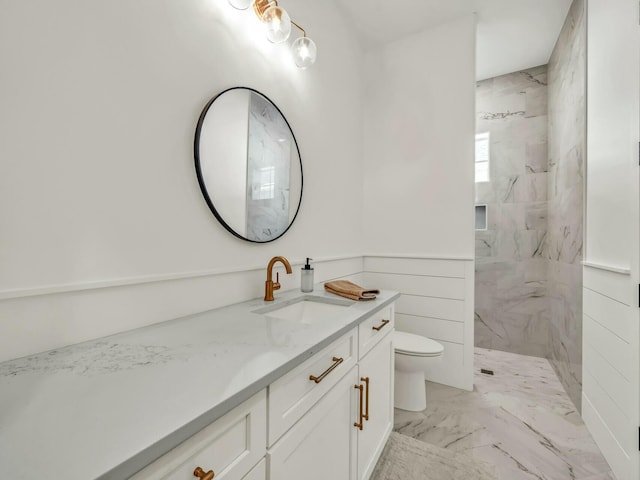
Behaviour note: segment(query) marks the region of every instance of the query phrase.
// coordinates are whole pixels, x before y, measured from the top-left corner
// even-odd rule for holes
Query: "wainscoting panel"
[[[629,280],[629,274],[619,273],[612,270],[607,270],[600,268],[595,268],[585,265],[583,269],[583,286],[589,290],[596,292],[607,298],[594,299],[593,301],[599,301],[602,305],[603,303],[609,308],[614,307],[619,309],[624,307],[617,306],[614,304],[608,304],[607,299],[614,300],[626,306],[632,304],[635,298],[636,290]],[[585,303],[585,308],[590,307]],[[586,299],[588,292],[585,292]]]
[[[465,387],[467,381],[465,373],[465,368],[467,360],[465,353],[465,345],[457,343],[448,342],[444,341],[440,341],[444,348],[442,361],[437,367],[432,369],[427,375],[427,379],[434,382],[468,390],[474,389],[472,382],[470,389]]]
[[[58,286],[27,291],[21,296],[11,293],[11,298],[0,299],[0,361],[7,360],[93,339],[228,305],[263,297],[267,258],[263,267],[248,267],[231,272],[198,273],[191,277],[181,274],[161,276],[158,280],[150,277],[142,281],[127,279],[105,282],[96,282],[67,286],[65,290]],[[314,261],[316,282],[345,278],[358,283],[362,282],[363,257],[356,256],[343,258]],[[292,263],[293,275],[287,275],[280,264],[273,270],[279,272],[283,291],[300,288],[300,269],[303,264],[302,260]]]
[[[607,436],[612,439],[605,442],[609,451],[620,450],[615,456],[619,456],[628,459],[628,454],[622,445],[634,443],[637,433],[637,429],[629,429],[629,420],[625,414],[615,403],[608,392],[606,392],[589,372],[585,371],[584,377],[584,385],[587,389],[589,393],[587,396],[583,395],[583,399],[588,399],[591,411],[587,416],[592,420],[602,424],[599,428],[608,432]],[[622,432],[619,440],[614,436],[612,432]],[[583,409],[583,417],[586,413]],[[597,410],[594,405],[598,406]]]
[[[585,370],[583,378],[582,413],[582,417],[590,432],[604,456],[614,472],[617,478],[633,478],[629,475],[631,459],[621,444],[621,439],[616,436],[613,432],[615,429],[625,425],[627,419],[623,417],[624,421],[617,423],[613,422],[610,417],[616,415],[615,410],[605,410],[607,396],[601,392],[600,401],[593,388],[594,383],[592,378]],[[588,389],[590,392],[588,395],[584,392]]]
[[[635,370],[632,366],[633,362],[633,353],[628,342],[587,315],[583,315],[583,334],[587,336],[590,342],[591,347],[603,358],[607,358],[607,361],[627,382],[631,380]],[[597,339],[596,343],[591,341]]]
[[[582,413],[585,423],[608,461],[617,478],[632,478],[638,451],[638,404],[639,400],[638,383],[639,361],[638,342],[640,333],[637,300],[633,294],[633,284],[630,275],[609,269],[584,265],[583,311],[583,376]]]
[[[633,395],[631,383],[610,363],[611,358],[609,355],[604,356],[594,348],[590,342],[584,343],[584,369],[589,372],[611,399],[614,404],[623,412],[630,412],[633,407]]]
[[[417,258],[401,256],[365,256],[365,268],[368,273],[392,273],[410,275],[424,275],[442,277],[465,278],[465,262],[460,259],[426,258],[428,257]]]
[[[628,339],[634,334],[635,329],[633,312],[629,309],[629,299],[625,298],[626,304],[622,301],[618,301],[599,292],[585,287],[583,293],[583,300],[584,310],[588,317],[600,325],[628,343]],[[628,277],[625,277],[625,283],[628,283]],[[625,288],[630,288],[626,284]]]
[[[406,294],[399,289],[393,289],[399,291],[404,294],[398,301],[398,311],[409,314],[460,322],[464,322],[464,300],[459,300],[425,296],[423,295],[416,295]]]
[[[427,317],[396,313],[395,317],[396,323],[396,328],[401,331],[412,331],[421,330],[422,334],[435,340],[464,344],[464,323]]]
[[[400,290],[409,295],[423,295],[426,291],[430,292],[432,297],[460,300],[464,300],[465,289],[464,278],[457,278],[434,276],[427,276],[403,274],[379,273],[369,272],[368,276],[375,284],[384,289]]]
[[[442,361],[437,370],[425,372],[428,380],[468,390],[473,389],[473,336],[474,264],[473,260],[418,257],[410,258],[399,256],[377,256],[364,257],[364,280],[367,287],[397,290],[402,294],[396,305],[396,328],[401,331],[419,334],[439,341],[445,348]]]

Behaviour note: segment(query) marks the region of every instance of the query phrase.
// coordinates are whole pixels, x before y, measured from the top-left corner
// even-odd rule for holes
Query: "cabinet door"
[[[194,471],[196,467],[201,467],[205,472],[214,470],[216,480],[241,480],[265,454],[267,422],[266,417],[266,391],[263,390],[158,459],[133,476],[130,480],[195,480]]]
[[[365,480],[369,478],[384,447],[393,426],[393,393],[394,353],[391,340],[392,336],[388,335],[373,348],[359,363],[359,380],[365,387],[365,400],[368,395],[368,412],[365,405],[365,413],[368,413],[368,420],[363,420],[363,428],[358,433],[358,480]],[[366,380],[368,377],[368,390]]]
[[[355,461],[356,451],[357,431],[354,427],[357,391],[354,387],[358,382],[357,367],[354,367],[270,449],[267,454],[270,460],[270,478],[280,480],[356,480],[356,466]]]

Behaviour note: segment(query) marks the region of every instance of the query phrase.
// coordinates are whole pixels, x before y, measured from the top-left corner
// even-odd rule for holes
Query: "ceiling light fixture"
[[[260,20],[264,23],[267,38],[273,43],[281,43],[287,41],[291,33],[292,25],[296,27],[302,32],[303,36],[296,39],[292,44],[292,51],[295,64],[300,68],[304,69],[315,63],[317,55],[317,48],[314,42],[306,35],[306,31],[296,23],[291,20],[287,12],[279,6],[277,0],[229,0],[229,3],[235,8],[241,10],[246,10],[249,6],[253,5],[254,12]]]

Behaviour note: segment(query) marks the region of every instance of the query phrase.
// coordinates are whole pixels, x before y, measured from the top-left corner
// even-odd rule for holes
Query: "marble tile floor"
[[[396,409],[394,430],[399,433],[488,465],[498,480],[616,480],[606,461],[588,432],[579,414],[563,389],[549,362],[545,359],[480,348],[475,348],[475,390],[470,392],[429,382],[427,386],[427,410],[420,412],[409,412]],[[479,373],[481,368],[493,370],[494,376]],[[438,480],[454,479],[458,476],[444,476]],[[415,480],[432,477],[416,476]],[[410,475],[403,480],[414,480]]]

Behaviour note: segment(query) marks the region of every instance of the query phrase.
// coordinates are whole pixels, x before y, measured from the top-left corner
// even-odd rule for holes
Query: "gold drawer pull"
[[[211,470],[205,473],[203,469],[201,467],[197,467],[194,471],[193,475],[196,477],[200,478],[202,480],[212,480],[216,474]]]
[[[390,323],[390,320],[386,319],[383,319],[381,324],[380,325],[376,327],[372,327],[373,330],[378,331],[379,331],[388,324]]]
[[[354,423],[354,426],[361,430],[363,429],[363,417],[364,419],[363,412],[363,388],[365,388],[361,385],[355,385],[354,388],[358,390],[359,390],[359,422]]]
[[[369,381],[370,381],[369,377],[362,377],[360,380],[365,382],[366,392],[365,399],[365,413],[361,416],[365,419],[363,420],[369,421]]]
[[[339,365],[343,362],[343,358],[333,357],[332,359],[334,363],[326,370],[319,376],[317,377],[313,375],[310,375],[309,380],[314,381],[316,384],[321,382],[325,377]]]

